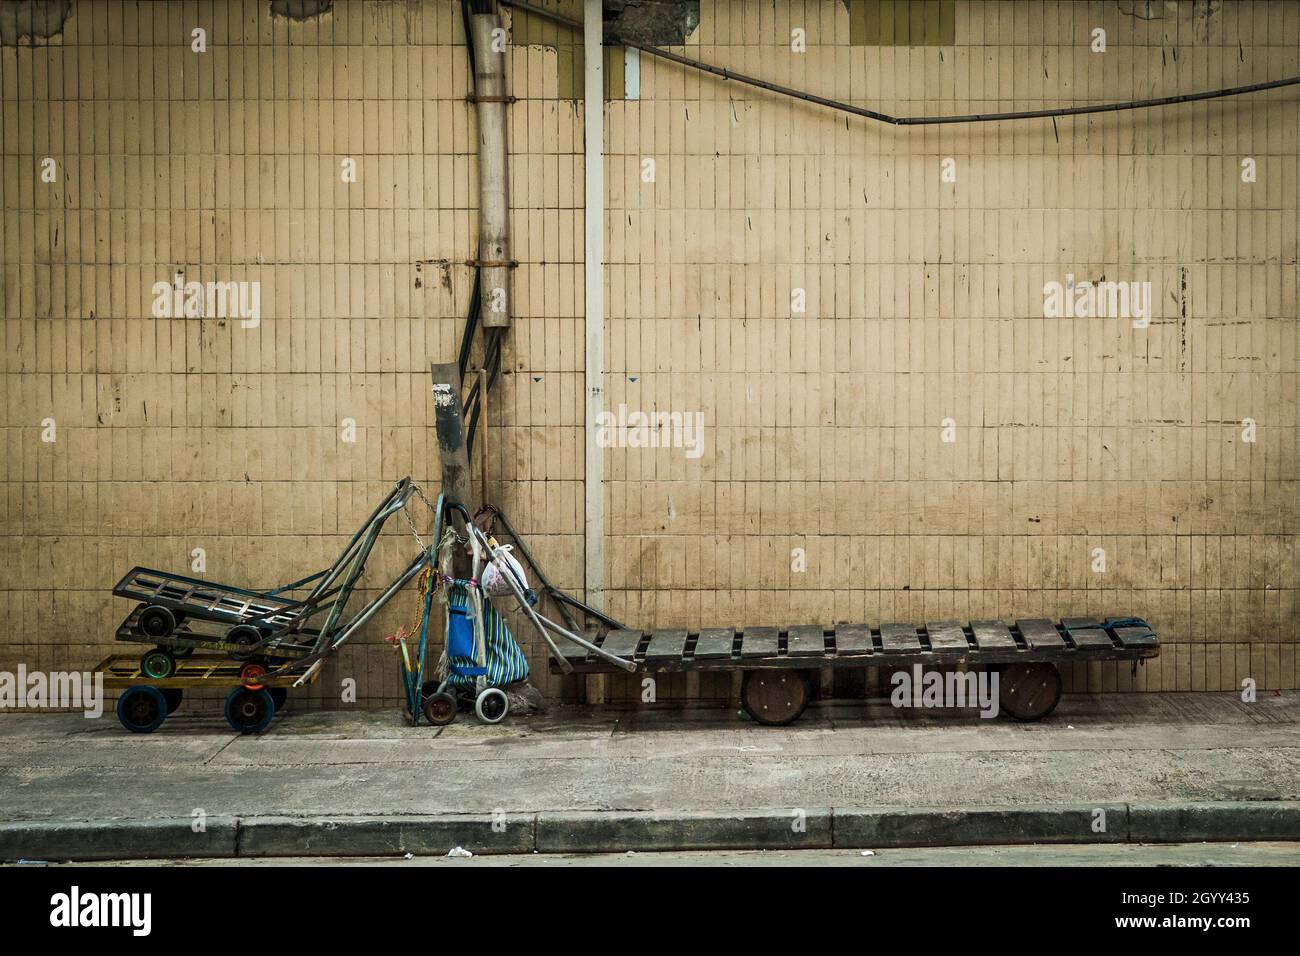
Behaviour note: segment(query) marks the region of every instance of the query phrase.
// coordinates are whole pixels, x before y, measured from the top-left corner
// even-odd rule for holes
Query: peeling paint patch
[[[0,46],[18,46],[21,39],[28,38],[33,46],[38,39],[49,39],[61,33],[72,10],[72,0],[0,0]]]
[[[270,0],[270,12],[273,17],[281,17],[301,22],[331,12],[333,7],[333,0]]]

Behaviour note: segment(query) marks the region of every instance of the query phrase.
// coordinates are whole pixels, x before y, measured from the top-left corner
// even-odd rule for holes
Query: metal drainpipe
[[[604,241],[603,117],[604,101],[603,64],[603,19],[602,0],[584,0],[584,55],[585,77],[584,117],[585,141],[585,357],[586,413],[584,568],[586,603],[599,606],[604,582],[604,544],[603,449],[597,440],[597,424],[604,409],[603,376],[604,324]]]
[[[470,20],[471,38],[476,62],[475,93],[477,108],[479,143],[480,219],[479,252],[481,283],[480,323],[483,328],[508,328],[511,324],[510,246],[509,241],[506,118],[505,34],[498,14],[473,14]]]

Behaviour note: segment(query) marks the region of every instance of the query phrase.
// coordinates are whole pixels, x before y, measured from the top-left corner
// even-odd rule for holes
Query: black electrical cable
[[[1171,96],[1106,104],[1021,111],[940,116],[897,117],[753,77],[656,47],[620,38],[621,45],[729,80],[861,117],[896,126],[920,126],[992,122],[1039,118],[1047,118],[1144,109],[1235,96],[1296,85],[1300,85],[1300,75],[1272,81]],[[581,22],[520,0],[499,0],[503,5],[514,7],[575,29],[583,29]]]

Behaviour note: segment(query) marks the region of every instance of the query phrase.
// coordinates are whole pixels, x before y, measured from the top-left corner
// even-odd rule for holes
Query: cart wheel
[[[257,680],[268,672],[268,668],[259,663],[246,663],[240,670],[240,679],[244,687],[252,691],[257,691],[263,689],[264,685]]]
[[[225,709],[225,716],[231,728],[241,734],[260,733],[268,726],[275,714],[275,705],[271,696],[265,689],[254,691],[241,687],[233,690],[226,700]]]
[[[436,726],[444,726],[452,723],[455,719],[457,712],[457,704],[456,699],[451,693],[441,692],[425,698],[422,707],[423,713],[430,723]]]
[[[437,693],[440,685],[439,681],[426,681],[422,687],[419,700],[426,701],[432,696]],[[410,705],[409,701],[404,693],[403,698],[403,708],[408,717],[411,716]]]
[[[743,678],[741,694],[743,707],[756,722],[770,726],[780,726],[792,723],[803,713],[809,700],[810,692],[807,674],[803,670],[783,669],[746,670]]]
[[[193,654],[195,650],[193,646],[187,646],[185,647],[174,647],[170,648],[172,655],[178,659],[188,658]]]
[[[165,648],[156,648],[142,655],[140,664],[141,670],[144,675],[153,680],[166,680],[174,674],[176,669],[175,659],[169,650]]]
[[[1050,714],[1058,704],[1062,693],[1062,681],[1058,670],[1053,664],[1042,662],[1003,665],[1000,672],[999,693],[1001,707],[1004,712],[1021,721],[1036,721]]]
[[[183,699],[183,690],[179,688],[160,688],[166,704],[166,714],[169,716],[177,710],[181,704]]]
[[[173,612],[168,608],[157,605],[150,605],[143,610],[137,622],[137,627],[140,633],[155,640],[160,640],[166,638],[174,632],[177,623]]]
[[[277,713],[281,712],[284,708],[287,700],[288,693],[287,688],[281,687],[271,687],[268,691],[274,704]]]
[[[149,685],[136,685],[126,689],[118,699],[116,710],[119,721],[126,730],[136,733],[151,733],[162,725],[168,713],[167,704],[163,694],[159,689]]]
[[[475,712],[480,721],[487,724],[496,724],[502,721],[507,715],[509,711],[509,699],[502,689],[495,687],[490,687],[480,693],[475,702]]]
[[[246,661],[253,657],[263,640],[263,635],[258,629],[250,625],[241,624],[232,628],[226,635],[226,642],[235,646],[230,655],[240,661]]]

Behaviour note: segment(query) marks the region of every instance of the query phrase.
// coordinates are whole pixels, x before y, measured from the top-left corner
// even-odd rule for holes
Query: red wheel
[[[240,671],[240,677],[241,681],[246,688],[253,691],[262,690],[264,685],[256,680],[269,672],[266,667],[257,663],[248,663],[243,666]]]

